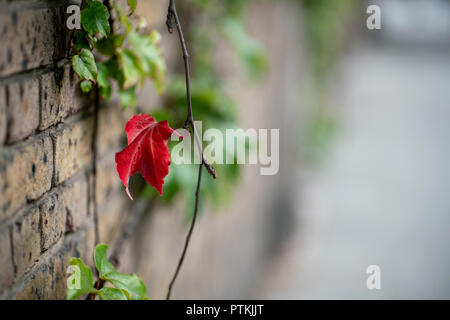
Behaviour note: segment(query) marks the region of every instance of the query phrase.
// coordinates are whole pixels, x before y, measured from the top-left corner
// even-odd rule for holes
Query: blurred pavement
[[[323,167],[313,172],[303,169],[298,173],[297,224],[296,235],[266,268],[251,298],[292,299],[338,298],[345,299],[450,298],[450,195],[450,58],[448,47],[427,45],[398,44],[368,41],[357,45],[347,54],[336,80],[335,96],[332,102],[338,111],[341,130]],[[366,285],[366,268],[373,264],[381,266],[381,290],[367,290]]]

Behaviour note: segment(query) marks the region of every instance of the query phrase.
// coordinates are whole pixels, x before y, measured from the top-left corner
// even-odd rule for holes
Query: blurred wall
[[[72,70],[70,58],[66,57],[70,31],[66,28],[66,8],[72,1],[0,1],[0,99],[0,299],[65,299],[66,271],[70,256],[82,257],[89,265],[93,265],[92,251],[98,241],[110,242],[121,233],[120,229],[126,217],[128,203],[123,201],[121,185],[115,178],[114,153],[120,150],[124,123],[128,117],[114,101],[108,106],[96,102],[95,97],[81,94],[78,78]]]
[[[122,271],[135,272],[146,280],[150,298],[163,298],[182,248],[187,229],[182,202],[169,209],[158,205],[148,206],[143,201],[130,202],[124,195],[123,188],[115,172],[114,154],[123,147],[123,127],[130,114],[120,110],[114,99],[109,106],[79,92],[77,76],[71,71],[70,60],[66,56],[69,33],[65,26],[65,7],[78,1],[12,1],[0,0],[0,94],[0,299],[61,299],[65,298],[66,272],[69,256],[81,257],[91,266],[95,243],[106,242],[110,244],[114,260]],[[224,81],[228,81],[239,104],[244,128],[280,128],[281,146],[280,173],[275,177],[259,175],[259,166],[247,166],[229,205],[220,211],[205,208],[198,222],[186,260],[174,289],[174,298],[245,298],[258,264],[277,251],[277,245],[288,233],[292,214],[289,206],[292,157],[290,135],[295,117],[294,107],[301,66],[297,14],[297,5],[287,1],[255,3],[248,11],[248,22],[252,33],[266,46],[270,59],[270,72],[260,84],[249,85],[231,59],[224,59]],[[163,36],[163,45],[169,68],[181,57],[176,36],[169,36],[164,25],[168,1],[139,1],[140,13],[146,15],[151,25],[157,27]],[[154,108],[160,101],[150,86],[142,94],[140,101]]]
[[[228,299],[248,298],[259,269],[267,258],[277,254],[281,242],[289,235],[293,217],[291,202],[292,169],[295,164],[295,134],[297,129],[296,116],[302,70],[302,52],[298,4],[290,1],[252,1],[246,12],[246,20],[249,31],[267,50],[269,61],[269,71],[261,81],[251,84],[235,60],[229,47],[224,44],[218,50],[217,60],[225,83],[237,104],[243,129],[253,128],[258,129],[271,128],[280,129],[280,172],[274,176],[260,176],[260,165],[245,165],[240,180],[231,197],[229,204],[219,210],[207,205],[198,220],[185,261],[173,290],[173,299]],[[131,259],[127,271],[136,270],[148,285],[150,298],[164,298],[184,243],[188,225],[185,220],[183,202],[179,202],[174,208],[154,210],[145,216],[126,252]],[[169,55],[168,60],[181,59],[177,37],[166,37],[165,50]],[[163,17],[166,9],[164,4],[158,16]],[[190,48],[194,55],[196,48]],[[220,176],[216,182],[220,184]]]

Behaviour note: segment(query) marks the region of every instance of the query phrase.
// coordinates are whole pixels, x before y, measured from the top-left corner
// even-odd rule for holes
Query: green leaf
[[[86,93],[90,91],[91,91],[92,87],[92,82],[89,80],[84,80],[80,83],[80,87],[82,91],[82,92]]]
[[[137,4],[137,0],[128,0],[128,4],[131,10],[131,14],[132,13],[136,10]]]
[[[72,65],[74,70],[79,76],[83,80],[85,79],[93,81],[95,84],[97,76],[97,68],[94,57],[91,51],[86,49],[82,49],[79,55],[75,55],[72,59]]]
[[[150,35],[141,35],[136,32],[131,32],[129,35],[129,41],[133,49],[133,51],[138,58],[139,65],[145,74],[153,78],[157,89],[160,93],[162,90],[162,86],[165,74],[165,65],[160,48],[156,46],[160,39],[160,35],[157,31],[153,31]]]
[[[106,38],[99,39],[96,45],[96,49],[101,53],[105,55],[111,56],[115,54],[115,49],[122,46],[122,45],[124,41],[124,36],[120,34],[113,34]]]
[[[125,32],[126,34],[130,32],[132,29],[132,25],[128,17],[124,12],[122,6],[116,1],[114,1],[113,4],[117,16],[121,25],[125,28]]]
[[[120,88],[123,88],[125,80],[125,78],[122,70],[117,59],[111,59],[107,61],[104,64],[108,71],[108,75],[115,79],[118,83]]]
[[[135,274],[124,274],[116,272],[111,272],[104,276],[105,280],[110,282],[116,287],[123,290],[129,299],[130,300],[144,300],[148,299],[146,296],[146,287],[142,280]]]
[[[101,299],[104,300],[128,300],[127,296],[125,294],[122,290],[114,288],[104,287],[98,293]]]
[[[118,94],[123,108],[124,109],[128,107],[131,107],[133,111],[135,111],[137,102],[136,93],[136,86],[133,86],[128,89],[124,90],[119,90]]]
[[[86,49],[91,50],[90,45],[88,41],[82,32],[78,31],[75,34],[75,49],[76,51],[80,51],[82,49]]]
[[[110,56],[114,55],[114,53],[115,49],[114,44],[109,37],[107,38],[103,38],[97,41],[96,45],[96,49],[101,53],[105,55]]]
[[[88,7],[81,11],[81,22],[85,30],[92,35],[96,35],[98,33],[108,36],[110,32],[110,28],[109,21],[110,15],[106,6],[99,2],[94,1],[89,3]]]
[[[100,90],[100,94],[107,99],[109,99],[111,95],[112,91],[111,85],[109,81],[109,71],[107,67],[104,63],[97,63],[98,74],[97,79],[98,86]]]
[[[95,263],[96,267],[99,272],[100,278],[104,279],[103,278],[105,275],[115,271],[114,267],[110,263],[107,258],[107,251],[108,245],[104,244],[98,244],[95,249],[94,256]]]
[[[95,46],[98,40],[95,36],[88,33],[87,32],[86,36],[93,44]]]
[[[138,83],[141,77],[141,71],[138,59],[134,53],[128,49],[124,49],[119,51],[119,57],[121,64],[124,76],[124,80],[123,87],[128,88]]]
[[[91,268],[84,264],[82,260],[78,258],[71,258],[68,265],[72,266],[73,273],[71,277],[69,278],[67,290],[67,299],[72,300],[76,299],[81,296],[90,293],[96,293],[97,291],[94,287],[94,282]]]

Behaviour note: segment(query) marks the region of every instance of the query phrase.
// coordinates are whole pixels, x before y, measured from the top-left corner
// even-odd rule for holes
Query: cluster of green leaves
[[[193,111],[196,119],[202,120],[203,128],[216,128],[225,132],[225,128],[239,128],[238,107],[229,93],[215,67],[213,59],[218,40],[226,39],[250,79],[259,79],[264,73],[267,67],[267,58],[262,46],[248,33],[244,21],[243,11],[248,1],[236,0],[185,0],[176,4],[181,17],[190,16],[188,24],[183,25],[189,48],[195,48],[195,54],[191,54],[191,87]],[[160,37],[156,30],[150,34],[140,34],[141,22],[134,27],[129,16],[118,3],[114,3],[113,8],[121,29],[113,33],[110,24],[110,11],[100,2],[89,0],[84,3],[81,13],[82,30],[75,33],[75,49],[77,53],[73,58],[73,68],[80,77],[82,90],[88,93],[96,83],[101,95],[106,98],[110,98],[115,82],[123,107],[130,106],[135,112],[136,104],[136,90],[149,75],[154,81],[155,86],[161,93],[165,67],[158,44]],[[184,71],[181,67],[178,73],[171,78],[163,98],[163,107],[150,113],[158,120],[169,119],[171,126],[175,128],[183,127],[186,116],[186,95]],[[186,216],[191,217],[194,198],[190,194],[196,188],[197,165],[177,165],[173,163],[165,181],[163,202],[170,203],[176,196],[186,194]],[[220,179],[214,180],[206,174],[201,187],[202,200],[210,199],[215,206],[223,205],[231,194],[233,186],[237,182],[240,171],[240,165],[214,165]],[[157,197],[154,189],[146,186],[143,195],[149,198]],[[132,13],[136,7],[136,1],[127,0]],[[193,150],[196,144],[192,143]]]
[[[224,83],[223,78],[216,69],[214,57],[216,56],[217,42],[227,38],[230,49],[237,56],[245,75],[252,80],[256,80],[263,76],[267,68],[267,59],[266,54],[262,47],[248,32],[244,22],[244,9],[248,1],[240,0],[185,0],[176,4],[181,17],[190,17],[189,24],[184,25],[189,48],[195,48],[195,54],[191,54],[191,91],[193,111],[195,118],[202,121],[203,131],[209,128],[220,129],[224,135],[226,129],[239,128],[238,106],[232,97]],[[215,208],[227,203],[232,193],[233,188],[239,177],[241,170],[235,158],[235,164],[213,164],[219,179],[213,180],[210,175],[203,175],[200,193],[200,205],[209,200]],[[192,219],[195,198],[191,195],[197,184],[198,166],[172,163],[164,185],[164,203],[171,203],[176,196],[184,196],[186,203],[186,215],[187,219]],[[170,119],[171,125],[176,128],[182,127],[186,118],[186,90],[183,69],[179,74],[173,77],[168,85],[164,96],[165,100],[164,107],[151,113],[158,119]],[[151,198],[156,197],[156,192],[148,186],[144,190],[143,196]],[[223,155],[230,151],[224,144]],[[192,142],[192,156],[197,146]],[[246,144],[247,152],[252,152]]]
[[[87,0],[83,3],[81,14],[82,30],[75,32],[75,47],[76,53],[72,59],[72,67],[81,79],[80,85],[83,92],[89,92],[96,83],[100,93],[106,99],[110,98],[114,82],[118,90],[118,94],[123,107],[131,107],[134,111],[136,107],[136,92],[144,83],[145,79],[149,77],[153,80],[157,90],[161,92],[165,73],[165,66],[158,43],[161,37],[155,30],[149,34],[140,32],[146,24],[145,20],[141,17],[136,24],[130,16],[136,8],[137,0],[128,0],[130,14],[126,12],[118,2],[113,2],[113,8],[119,24],[119,30],[112,32],[110,13],[107,7],[99,1]]]
[[[69,264],[76,267],[76,273],[72,275],[71,279],[72,283],[67,289],[67,299],[72,300],[77,299],[82,296],[88,294],[93,294],[98,295],[101,300],[148,300],[146,293],[146,287],[142,280],[135,274],[125,274],[117,272],[107,258],[107,250],[108,246],[105,244],[100,244],[96,246],[94,256],[95,264],[98,271],[99,277],[106,284],[113,286],[104,287],[100,289],[95,288],[95,283],[93,277],[92,269],[85,264],[80,258],[71,258]]]

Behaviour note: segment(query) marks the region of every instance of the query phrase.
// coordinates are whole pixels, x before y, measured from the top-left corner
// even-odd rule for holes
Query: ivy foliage
[[[82,30],[76,32],[74,37],[75,41],[74,48],[77,52],[72,58],[72,65],[74,70],[81,79],[80,87],[83,92],[89,92],[97,84],[100,93],[104,98],[109,99],[114,87],[118,87],[118,94],[123,108],[130,107],[135,111],[137,90],[143,86],[145,80],[148,76],[153,80],[158,91],[162,92],[163,83],[165,74],[165,66],[159,45],[160,37],[157,31],[146,33],[141,32],[146,23],[143,18],[139,19],[137,24],[130,16],[135,10],[137,5],[137,0],[128,0],[129,10],[125,11],[118,2],[113,2],[113,11],[119,26],[114,32],[111,23],[111,13],[103,3],[92,0],[85,0],[81,9],[81,20]]]
[[[72,300],[77,299],[82,296],[88,294],[93,294],[98,295],[101,300],[148,300],[146,293],[146,287],[142,280],[135,274],[125,274],[116,272],[114,266],[107,260],[107,250],[108,246],[105,244],[100,244],[95,247],[94,259],[99,278],[113,287],[104,287],[100,289],[95,288],[95,283],[93,277],[92,269],[85,264],[80,258],[71,258],[69,262],[70,266],[75,266],[75,272],[71,278],[73,282],[67,289],[67,299]]]
[[[216,59],[220,42],[224,42],[230,51],[237,59],[237,69],[245,71],[241,75],[255,82],[262,77],[267,69],[267,60],[266,53],[261,44],[251,36],[245,23],[244,12],[249,0],[186,0],[177,2],[177,8],[181,17],[189,17],[189,23],[183,24],[183,30],[188,41],[188,47],[193,51],[190,56],[191,66],[191,95],[193,112],[196,119],[201,120],[203,131],[212,128],[220,130],[225,137],[226,129],[239,129],[239,106],[234,99],[221,74]],[[236,152],[234,158],[234,164],[213,164],[219,179],[214,180],[210,175],[204,175],[201,186],[200,207],[208,200],[216,208],[227,204],[232,194],[234,186],[238,181],[241,170],[241,166],[237,164]],[[196,188],[198,169],[197,165],[180,164],[172,163],[168,175],[165,180],[163,202],[169,204],[176,198],[182,196],[186,202],[185,207],[187,220],[192,219],[195,198],[191,196],[191,192]],[[152,112],[156,119],[170,119],[172,126],[182,128],[186,119],[186,90],[183,70],[181,68],[178,73],[171,77],[164,95],[164,107]],[[153,188],[145,187],[143,196],[149,198],[159,198]],[[224,145],[223,154],[225,159],[226,153],[232,151]],[[195,143],[191,142],[192,157],[196,149]],[[178,142],[169,142],[169,147],[173,146]],[[246,152],[252,152],[245,143]]]
[[[137,103],[137,91],[143,84],[146,78],[150,77],[159,93],[163,93],[163,84],[165,76],[165,65],[159,45],[160,37],[159,32],[144,33],[145,22],[132,14],[137,6],[137,0],[128,0],[128,8],[123,9],[117,1],[112,1],[114,7],[110,10],[99,1],[86,0],[81,11],[82,30],[74,33],[76,55],[72,58],[73,68],[81,80],[80,87],[85,92],[89,92],[96,85],[104,98],[109,99],[116,88],[123,108],[130,107],[136,113]],[[189,48],[193,51],[191,57],[191,88],[193,111],[196,119],[202,120],[203,129],[214,128],[221,130],[224,135],[226,129],[239,128],[238,106],[224,83],[214,60],[219,42],[226,42],[239,63],[238,69],[244,71],[243,75],[252,80],[258,80],[263,76],[267,68],[267,58],[263,47],[250,34],[245,23],[244,12],[249,0],[186,0],[176,3],[182,17],[189,17],[189,22],[183,25]],[[163,107],[151,111],[157,120],[168,119],[174,128],[182,128],[186,119],[186,94],[184,70],[180,67],[170,80],[161,99]],[[195,189],[198,170],[196,164],[189,165],[172,163],[164,185],[164,203],[169,204],[176,198],[185,195],[187,217],[192,218],[193,199],[189,192]],[[215,207],[225,204],[231,195],[234,185],[238,180],[241,169],[237,164],[225,165],[213,164],[220,179],[214,180],[206,174],[201,187],[201,201],[210,200]],[[154,198],[158,196],[152,188],[145,187],[143,197]],[[118,24],[120,28],[111,28],[111,15]],[[146,112],[146,106],[139,106],[141,112]],[[196,146],[192,143],[192,156]],[[224,144],[224,155],[228,151]],[[169,142],[171,148],[176,142]]]

